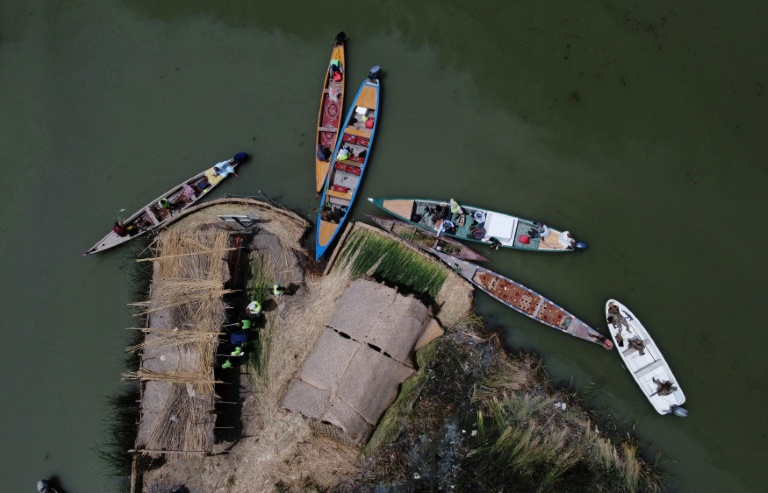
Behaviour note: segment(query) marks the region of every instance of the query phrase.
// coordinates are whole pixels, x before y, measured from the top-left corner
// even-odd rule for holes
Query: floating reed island
[[[309,226],[300,216],[276,206],[249,199],[223,199],[193,208],[153,240],[149,258],[153,275],[149,298],[134,307],[146,316],[143,340],[128,349],[141,355],[141,366],[123,377],[141,382],[141,412],[135,444],[132,491],[167,491],[182,484],[194,492],[311,491],[371,491],[379,486],[405,491],[659,491],[663,481],[658,469],[638,457],[636,443],[593,419],[575,394],[550,385],[536,356],[507,353],[473,311],[472,286],[440,261],[393,235],[359,222],[349,224],[323,272],[309,257],[301,242]],[[228,343],[233,332],[249,332],[244,356],[232,357]],[[258,300],[263,308],[247,331],[241,329],[249,302]],[[274,283],[287,288],[280,297],[271,293]]]

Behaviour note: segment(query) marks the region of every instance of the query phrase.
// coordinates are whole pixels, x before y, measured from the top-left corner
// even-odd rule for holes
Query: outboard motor
[[[243,152],[238,152],[233,158],[238,164],[242,164],[250,159],[250,157],[247,153]]]
[[[48,481],[44,480],[39,480],[37,483],[37,489],[38,493],[52,493],[53,491],[50,487]]]
[[[372,81],[375,81],[379,79],[381,74],[381,67],[377,65],[378,66],[375,66],[370,70],[368,75],[368,79]]]
[[[346,38],[346,34],[343,32],[339,32],[336,37],[335,39],[335,43],[336,45],[340,44],[344,42]]]
[[[685,409],[681,407],[676,405],[672,405],[669,410],[675,415],[679,417],[687,417],[690,413]]]
[[[574,250],[579,251],[583,251],[588,249],[588,244],[585,242],[579,241],[577,242],[576,242],[574,246]]]

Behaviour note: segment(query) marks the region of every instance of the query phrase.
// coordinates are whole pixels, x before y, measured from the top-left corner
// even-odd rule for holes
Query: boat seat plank
[[[347,200],[351,200],[352,195],[352,191],[351,191],[347,193],[342,192],[338,192],[334,190],[328,189],[326,192],[328,196],[333,197],[335,197]]]
[[[634,377],[638,379],[648,374],[658,368],[664,365],[665,363],[663,359],[659,359],[645,366],[634,373]]]
[[[334,127],[320,127],[318,130],[322,132],[331,132],[335,133],[338,132],[338,129]]]
[[[347,126],[344,131],[349,134],[362,137],[369,138],[371,137],[371,130],[369,129],[362,129],[350,126]]]
[[[359,96],[355,102],[355,106],[361,106],[366,108],[375,110],[377,102],[377,88],[367,85],[361,89]]]

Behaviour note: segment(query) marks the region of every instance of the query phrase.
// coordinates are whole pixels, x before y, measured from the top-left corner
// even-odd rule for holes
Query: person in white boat
[[[614,304],[610,304],[608,308],[609,317],[607,319],[608,323],[611,324],[621,333],[623,326],[628,332],[632,332],[629,324],[627,320],[621,315],[618,307]]]
[[[654,377],[652,380],[657,386],[657,394],[661,396],[669,395],[675,392],[678,388],[670,381],[662,381]]]
[[[537,227],[529,229],[529,235],[531,239],[540,238],[544,238],[549,235],[551,231],[549,227],[542,223],[537,225]],[[535,225],[538,223],[534,223]]]
[[[573,249],[575,244],[575,240],[572,236],[569,231],[562,231],[558,237],[558,243],[563,247],[567,249]]]

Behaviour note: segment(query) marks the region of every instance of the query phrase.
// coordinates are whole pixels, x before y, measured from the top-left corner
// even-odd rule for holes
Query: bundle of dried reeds
[[[176,328],[172,329],[139,329],[146,333],[153,333],[154,337],[145,339],[142,343],[127,347],[125,352],[136,352],[148,350],[148,349],[161,350],[171,347],[180,346],[188,344],[199,344],[218,343],[218,336],[224,334],[216,332],[208,332],[189,330],[182,330]]]
[[[147,381],[157,381],[168,382],[176,384],[193,384],[197,387],[195,392],[203,394],[207,394],[206,390],[213,389],[212,385],[218,383],[222,383],[215,380],[211,377],[207,377],[197,372],[175,371],[158,373],[145,370],[139,370],[135,372],[126,372],[122,374],[122,381],[138,380]]]
[[[197,451],[206,451],[211,450],[213,443],[213,437],[212,428],[216,417],[211,413],[213,406],[210,400],[192,396],[182,386],[174,385],[159,417],[158,424],[151,433],[147,441],[146,448],[152,450]]]

